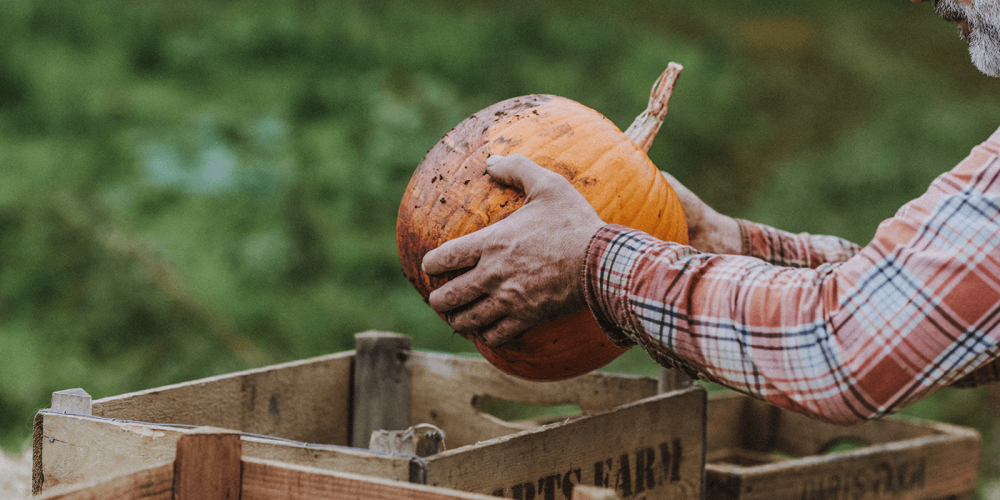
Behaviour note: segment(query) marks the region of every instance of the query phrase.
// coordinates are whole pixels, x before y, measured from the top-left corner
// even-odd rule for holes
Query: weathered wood
[[[407,429],[392,431],[380,430],[372,432],[368,448],[372,450],[394,454],[405,454],[425,457],[439,453],[445,449],[444,441],[446,436],[442,430],[430,424],[418,424]]]
[[[344,473],[251,458],[245,458],[238,462],[242,478],[239,498],[243,500],[440,500],[496,500],[492,497],[479,494]],[[170,500],[182,498],[173,486],[176,477],[174,462],[161,465],[118,476],[90,481],[71,486],[61,486],[34,498],[41,500]],[[199,498],[212,499],[211,493],[205,490]]]
[[[666,444],[668,454],[680,449],[687,462],[701,463],[703,432],[703,395],[692,403],[689,397],[668,400],[670,394],[621,408],[623,413],[611,410],[513,435],[508,439],[466,447],[466,455],[456,455],[453,450],[418,461],[405,456],[391,456],[354,448],[304,444],[243,435],[243,456],[385,478],[407,479],[422,482],[434,472],[440,477],[449,476],[464,480],[463,474],[448,471],[484,453],[491,457],[503,456],[503,462],[520,463],[521,472],[544,472],[547,464],[559,467],[572,465],[577,457],[580,464],[560,473],[571,484],[592,484],[595,465],[598,461],[612,460],[604,469],[611,482],[621,475],[623,460],[631,464],[632,469],[623,475],[635,483],[636,453],[642,453],[643,472],[651,462],[644,453],[647,448],[652,450],[654,460],[662,460],[661,444]],[[115,421],[108,418],[67,415],[46,410],[37,415],[37,457],[40,464],[36,473],[45,490],[56,484],[103,476],[124,470],[136,470],[171,459],[179,436],[189,433],[191,429]],[[570,383],[541,384],[541,394],[531,394],[530,386],[509,388],[479,367],[469,370],[485,380],[483,391],[508,397],[536,402],[580,401],[580,407],[593,408],[636,394],[655,393],[655,380],[630,377],[600,376],[592,379],[601,383],[589,386]],[[462,379],[432,377],[424,381],[438,394],[440,385],[456,388],[463,409],[473,420],[482,419],[458,388]],[[640,446],[638,442],[663,436],[667,430],[698,437],[691,440]],[[499,463],[490,458],[484,466],[492,477],[503,477]],[[531,450],[548,447],[553,443],[548,456],[532,456]],[[681,468],[678,472],[689,487],[692,471]],[[548,472],[538,490],[548,489],[553,472]],[[674,421],[681,409],[698,413],[679,415],[686,423]],[[448,460],[436,464],[435,459],[452,452]],[[446,486],[466,489],[457,482]],[[509,485],[501,481],[496,483],[498,489]],[[511,487],[505,491],[509,497],[515,490]],[[448,398],[448,391],[440,391],[441,397]],[[579,454],[578,448],[594,455]],[[460,375],[464,371],[458,368],[453,375]],[[205,394],[214,394],[215,388],[210,388]],[[442,358],[434,357],[428,365]],[[577,479],[575,469],[582,469]]]
[[[234,432],[211,428],[201,428],[180,436],[177,442],[174,469],[173,492],[175,500],[239,500],[241,488],[241,463],[242,451],[240,435]]]
[[[33,452],[33,492],[38,493],[60,484],[72,484],[117,473],[126,473],[174,460],[176,438],[183,432],[179,429],[159,426],[148,426],[109,421],[97,418],[42,411],[35,417],[36,437]]]
[[[75,416],[43,411],[36,415],[36,434],[33,470],[33,492],[39,493],[59,484],[76,483],[87,479],[134,471],[174,459],[177,438],[191,430],[182,428],[121,422],[104,418]],[[410,459],[406,457],[392,457],[374,454],[360,449],[303,444],[249,436],[243,436],[242,445],[245,456],[279,461],[292,464],[306,464],[316,467],[387,478],[407,478],[409,473]]]
[[[120,474],[72,485],[58,486],[36,498],[51,500],[157,499],[162,500],[237,498],[252,500],[336,499],[343,500],[486,500],[493,498],[478,494],[362,476],[240,456],[240,435],[222,429],[200,428],[183,434],[177,441],[176,460],[125,474]]]
[[[350,405],[352,351],[335,354],[213,377],[100,399],[93,402],[93,414],[122,420],[218,427],[315,443],[349,445]]]
[[[531,382],[508,375],[479,358],[414,351],[410,354],[411,385],[409,423],[430,423],[446,431],[448,448],[455,448],[537,427],[537,425],[502,421],[478,410],[476,402],[485,396],[516,402],[541,405],[557,405],[574,404],[580,407],[584,415],[605,410],[653,396],[657,394],[657,380],[641,377],[595,372],[568,380],[553,382]]]
[[[571,499],[573,500],[617,500],[621,498],[614,489],[606,488],[602,488],[591,486],[586,486],[581,485],[574,487]]]
[[[677,370],[667,368],[661,366],[659,372],[658,388],[657,389],[659,393],[668,392],[689,387],[695,382],[687,375]]]
[[[485,495],[442,488],[437,488],[403,482],[337,472],[250,458],[243,458],[243,487],[242,500],[302,500],[325,499],[352,500],[497,500]]]
[[[67,413],[72,413],[86,415],[92,415],[92,398],[86,391],[80,388],[52,392],[51,405],[52,410]]]
[[[410,338],[397,334],[371,331],[356,335],[356,351],[354,363],[353,386],[352,446],[362,448],[368,446],[372,432],[380,429],[391,430],[401,430],[409,427],[410,373],[408,363],[410,355]]]
[[[174,462],[169,462],[126,474],[104,478],[94,479],[71,485],[58,486],[39,496],[33,496],[32,500],[170,500],[174,499],[172,486],[174,475]]]
[[[704,415],[705,393],[701,387],[692,387],[684,390],[663,394],[563,424],[555,424],[447,451],[428,458],[428,484],[515,498],[550,498],[569,494],[574,485],[581,484],[615,488],[624,497],[639,495],[648,499],[700,499],[704,458]]]
[[[708,462],[706,466],[706,497],[714,499],[767,500],[829,498],[893,499],[897,498],[932,499],[959,496],[974,490],[981,452],[981,439],[977,432],[971,429],[929,422],[913,422],[891,418],[845,427],[822,423],[741,395],[734,394],[710,399],[708,409]],[[868,445],[852,451],[823,454],[833,444],[842,440],[851,440]]]

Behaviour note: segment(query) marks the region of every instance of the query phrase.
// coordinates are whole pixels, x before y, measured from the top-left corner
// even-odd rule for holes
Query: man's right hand
[[[689,240],[689,245],[700,251],[708,253],[738,255],[742,253],[743,245],[739,226],[736,220],[731,217],[720,214],[703,202],[700,198],[669,174],[665,172],[661,172],[665,178],[677,194],[685,213],[688,228]]]

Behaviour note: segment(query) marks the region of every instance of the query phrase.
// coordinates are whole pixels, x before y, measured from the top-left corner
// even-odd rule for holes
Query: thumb
[[[492,155],[486,161],[487,171],[493,179],[503,184],[517,188],[524,192],[529,200],[534,198],[544,190],[546,185],[551,186],[551,182],[559,180],[566,181],[562,176],[543,167],[521,154],[515,154],[508,156]]]

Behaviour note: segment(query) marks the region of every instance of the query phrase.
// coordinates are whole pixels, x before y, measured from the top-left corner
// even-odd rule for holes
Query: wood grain
[[[570,495],[574,485],[581,484],[615,488],[623,498],[635,495],[652,499],[700,499],[704,460],[704,414],[705,394],[701,386],[687,389],[659,395],[566,423],[551,425],[444,452],[428,458],[429,484],[514,498],[550,498],[554,495]]]
[[[175,500],[239,500],[241,489],[241,468],[242,448],[239,434],[211,428],[203,428],[181,435],[177,441],[174,468],[173,492]]]
[[[411,426],[408,422],[410,400],[410,372],[408,364],[411,343],[409,338],[398,334],[370,331],[356,335],[356,352],[354,360],[352,433],[351,446],[367,449],[373,430],[404,430]]]
[[[122,420],[218,427],[315,443],[349,445],[351,370],[354,351],[340,353],[213,377],[100,399],[93,402],[93,414]]]
[[[415,351],[410,355],[411,386],[409,424],[430,423],[445,431],[447,448],[452,449],[534,428],[536,424],[525,425],[502,421],[477,410],[477,399],[486,396],[515,402],[542,405],[577,404],[585,414],[609,410],[617,406],[657,395],[657,381],[649,378],[595,372],[568,380],[553,382],[530,382],[504,373],[482,359]]]
[[[44,494],[32,497],[33,500],[105,500],[109,499],[124,500],[174,500],[172,485],[174,473],[174,466],[173,461],[139,471],[108,478],[94,479],[73,485],[65,485],[51,489]]]
[[[441,488],[435,488],[403,482],[317,469],[245,457],[243,461],[243,487],[242,500],[303,500],[322,499],[355,500],[494,500],[496,498],[479,494]]]
[[[780,409],[741,395],[734,394],[710,398],[708,406],[708,463],[706,467],[706,488],[709,499],[769,500],[825,498],[894,499],[932,499],[961,496],[975,489],[982,445],[980,436],[972,429],[928,422],[919,422],[888,418],[847,427],[817,422],[799,414]],[[843,440],[850,440],[865,445],[857,450],[825,454],[831,445]]]
[[[178,438],[192,430],[164,426],[136,424],[97,418],[41,412],[36,416],[37,434],[33,472],[33,489],[37,494],[59,484],[72,484],[96,477],[104,477],[112,474],[132,472],[173,459]],[[411,460],[407,457],[394,457],[370,453],[364,450],[346,447],[312,446],[257,437],[242,436],[242,445],[245,456],[387,478],[406,478],[409,474]]]

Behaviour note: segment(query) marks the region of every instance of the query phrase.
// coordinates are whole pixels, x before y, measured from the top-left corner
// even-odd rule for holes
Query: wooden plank
[[[36,436],[34,453],[33,484],[36,493],[60,484],[75,484],[89,479],[130,472],[174,460],[176,440],[182,431],[175,428],[145,426],[65,414],[40,412],[36,419]]]
[[[931,499],[961,495],[974,490],[981,452],[981,439],[974,430],[942,424],[910,422],[892,418],[845,427],[813,421],[801,415],[778,409],[744,396],[734,394],[710,399],[708,414],[708,450],[709,462],[706,466],[706,497],[715,499],[766,500],[832,498],[894,499],[898,498]],[[830,444],[842,439],[851,439],[866,443],[866,447],[851,451],[820,455]],[[747,438],[746,434],[755,433],[764,437]],[[711,436],[714,430],[726,436]],[[739,430],[727,434],[726,428]]]
[[[740,467],[711,464],[707,465],[707,489],[710,499],[768,500],[827,498],[853,498],[890,499],[901,498],[928,499],[943,498],[970,492],[975,489],[980,444],[968,440],[958,441],[945,436],[935,436],[915,439],[907,442],[886,444],[841,454],[810,457],[751,467]],[[716,480],[718,475],[728,476],[728,490],[717,487],[721,482]]]
[[[243,483],[242,500],[308,500],[325,498],[341,500],[496,500],[486,495],[375,478],[251,458],[243,458]]]
[[[132,500],[174,500],[173,491],[174,465],[171,461],[166,463],[127,474],[86,481],[72,486],[66,485],[58,486],[41,495],[31,497],[35,500],[105,500],[109,499]]]
[[[73,484],[92,478],[133,471],[174,459],[177,439],[191,430],[172,427],[128,423],[96,417],[84,417],[43,411],[36,415],[36,433],[33,470],[33,491],[40,492],[59,484]],[[242,443],[245,456],[387,478],[408,478],[411,459],[369,453],[359,449],[278,441],[259,437],[243,436]]]
[[[97,400],[93,402],[93,415],[122,420],[220,427],[308,442],[342,445],[349,445],[351,373],[353,351],[340,353],[176,384]]]
[[[533,430],[447,451],[426,459],[429,467],[428,484],[513,498],[550,498],[568,496],[575,485],[580,484],[614,488],[624,497],[636,496],[651,499],[700,499],[704,458],[705,391],[699,386],[683,390],[663,394],[563,424],[553,424]]]
[[[373,430],[402,430],[410,427],[409,420],[410,374],[407,362],[410,356],[410,338],[392,333],[370,331],[356,335],[356,352],[354,361],[352,433],[351,446],[367,449]]]
[[[304,445],[300,443],[286,443],[260,438],[243,436],[244,457],[264,459],[334,471],[391,479],[397,478],[406,479],[410,472],[410,457],[388,455],[369,452],[363,449],[341,446],[337,447]]]
[[[657,395],[657,381],[649,378],[595,372],[564,381],[550,382],[532,382],[514,377],[500,371],[483,359],[414,351],[410,358],[411,385],[409,422],[412,426],[421,423],[433,424],[445,431],[447,448],[455,448],[522,431],[534,427],[501,421],[479,411],[475,401],[485,396],[516,402],[543,405],[577,404],[585,414],[604,411],[617,406]]]
[[[175,500],[236,500],[240,499],[241,483],[241,465],[242,449],[240,435],[234,432],[211,428],[201,428],[180,436],[177,442],[173,486],[173,492]]]
[[[591,486],[577,485],[573,490],[571,500],[617,500],[621,498],[614,489],[606,488],[600,488]]]

